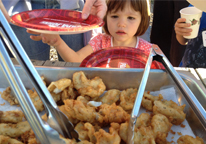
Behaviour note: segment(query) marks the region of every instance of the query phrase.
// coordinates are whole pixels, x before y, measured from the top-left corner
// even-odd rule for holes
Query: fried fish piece
[[[64,138],[61,134],[60,137],[65,143],[66,144],[92,144],[92,143],[85,140],[83,140],[80,142],[76,142],[76,140],[74,139],[70,139]],[[29,144],[40,144],[37,140],[33,131],[32,130],[29,132],[28,143]]]
[[[155,136],[153,131],[151,127],[151,126],[146,127],[144,126],[139,126],[141,127],[136,128],[138,127],[135,127],[134,132],[134,136],[133,141],[134,139],[134,144],[155,144]],[[120,126],[119,134],[121,138],[124,142],[127,142],[128,129],[129,123],[127,122],[123,123]]]
[[[0,135],[0,144],[24,144],[22,142],[12,138],[8,137],[9,136]]]
[[[87,122],[87,123],[84,124],[85,129],[87,129],[88,133],[89,141],[93,143],[96,143],[97,141],[95,136],[94,135],[95,131],[95,127],[91,124]]]
[[[68,99],[63,102],[65,103],[64,107],[68,114],[74,119],[81,120],[79,121],[89,122],[93,124],[97,122],[103,123],[101,122],[103,122],[103,117],[97,112],[96,111],[95,107],[92,107],[86,104],[81,101],[77,100]]]
[[[178,104],[171,100],[170,101],[164,100],[163,99],[162,103],[170,107],[178,110],[183,111],[186,105],[185,104],[180,106]]]
[[[29,131],[27,131],[21,135],[21,141],[25,143],[24,144],[30,143],[31,144],[38,144],[37,139],[36,141],[36,137],[32,129]]]
[[[39,140],[38,142],[35,135],[33,131],[34,130],[31,130],[29,131],[28,144],[40,144]]]
[[[31,89],[27,91],[30,98],[36,109],[36,110],[40,112],[44,110],[44,106],[42,101],[38,94],[35,90],[31,90]],[[15,96],[14,98],[12,95],[12,99],[10,94],[9,94],[10,95],[5,96],[7,95],[2,96],[6,99],[4,100],[7,100],[11,105],[18,104],[19,104]],[[51,93],[51,95],[56,103],[58,101],[60,100],[60,94]],[[12,91],[9,89],[7,90],[6,91],[10,93],[9,91]]]
[[[86,104],[90,101],[83,96],[79,96],[78,95],[77,100],[80,101],[85,105],[88,105]]]
[[[27,91],[30,97],[32,102],[34,105],[36,109],[36,110],[40,112],[44,110],[44,106],[42,101],[36,91],[30,90]]]
[[[160,93],[158,96],[154,96],[148,93],[149,92],[144,92],[143,98],[142,99],[141,106],[145,108],[146,110],[151,111],[153,110],[154,101],[163,99],[163,97]]]
[[[151,118],[153,118],[149,115],[151,114],[146,113],[142,113],[137,119],[136,121],[135,128],[141,128],[139,127],[143,126],[145,127],[150,126]],[[120,127],[119,134],[121,138],[124,142],[127,142],[128,126],[129,125],[128,122],[124,122],[126,123],[121,123]]]
[[[119,90],[115,89],[111,89],[109,90],[105,93],[103,97],[101,97],[98,101],[102,102],[103,103],[109,104],[110,105],[117,102],[119,100],[120,94],[121,92]]]
[[[53,92],[50,93],[55,102],[57,102],[61,100],[61,93],[57,93],[57,94]]]
[[[0,126],[0,135],[8,136],[13,138],[18,137],[27,131],[31,130],[31,128],[28,122],[29,121],[23,121],[25,122],[20,122],[16,124],[12,124],[8,123],[9,124],[5,123],[1,123]]]
[[[44,109],[43,103],[42,102],[36,91],[30,90],[26,91],[28,92],[28,94],[30,97],[34,105],[38,112],[39,111],[43,111]],[[19,103],[15,96],[12,96],[11,94],[11,90],[9,86],[3,93],[2,96],[3,99],[7,100],[10,104],[11,105],[18,105]]]
[[[167,117],[161,114],[157,114],[153,116],[151,121],[151,125],[154,133],[155,135],[155,139],[156,143],[161,144],[167,143],[166,136],[167,138],[168,133],[170,130],[172,126],[172,125]]]
[[[119,135],[124,142],[127,142],[128,129],[129,123],[127,122],[123,123],[121,123],[119,131]]]
[[[5,89],[1,95],[2,98],[10,103],[10,105],[17,105],[18,103],[18,101],[15,96],[11,94],[11,88],[9,87],[7,87],[6,90]]]
[[[77,143],[75,139],[68,139],[63,137],[59,137],[66,143],[64,144],[94,144],[90,142],[86,140],[85,140],[78,142]]]
[[[85,140],[83,141],[75,143],[78,144],[94,144]],[[66,144],[68,144],[67,142]]]
[[[182,123],[185,119],[186,118],[186,114],[181,110],[172,108],[172,107],[165,105],[163,102],[159,101],[155,101],[154,104],[153,109],[153,113],[156,114],[160,113],[161,114],[165,115],[169,120],[172,124],[178,125]]]
[[[73,114],[65,109],[65,105],[61,105],[63,106],[59,106],[60,111],[64,113],[68,118],[71,123],[76,124],[80,121],[79,120],[71,116],[73,115],[70,114]],[[43,117],[42,116],[42,118],[43,118]],[[45,118],[44,117],[44,119],[45,119]]]
[[[113,126],[112,125],[111,123],[111,127],[109,128],[109,132],[108,134],[105,130],[101,129],[99,131],[94,133],[95,136],[97,140],[97,143],[95,144],[120,144],[121,140],[121,139],[118,133],[119,130],[120,129],[115,126],[117,125]]]
[[[48,87],[49,92],[52,92],[56,94],[59,93],[69,86],[71,83],[71,79],[63,78],[61,79],[60,79],[54,82],[51,82],[49,86]]]
[[[85,96],[85,95],[89,96],[93,98],[98,97],[105,91],[106,87],[101,78],[97,77],[94,78],[90,80],[85,76],[84,72],[80,71],[79,72],[75,72],[73,75],[73,79],[74,87],[78,91],[80,95]]]
[[[156,134],[159,132],[168,133],[170,130],[172,126],[172,125],[169,120],[165,115],[159,114],[155,114],[152,118],[151,123],[151,127],[152,125],[153,130],[155,133]]]
[[[130,115],[125,111],[124,110],[122,107],[118,106],[114,103],[112,105],[104,104],[100,105],[99,108],[99,114],[103,116],[103,123],[105,123],[105,124],[114,122],[116,123],[120,123],[128,121],[130,119]]]
[[[76,98],[78,94],[77,93],[74,89],[73,83],[71,81],[71,84],[66,88],[62,91],[61,96],[61,100],[63,101],[67,99],[75,99]]]
[[[84,140],[89,140],[88,133],[87,129],[85,129],[84,124],[84,122],[79,122],[75,127],[75,129],[78,133],[79,134],[79,138],[81,141]]]
[[[194,137],[187,135],[186,135],[179,137],[179,139],[177,141],[178,144],[204,144],[204,143],[203,139],[198,137],[198,135],[196,138],[192,138]]]
[[[24,113],[22,111],[18,110],[14,110],[12,111],[0,111],[0,123],[17,123],[22,121],[24,117]]]
[[[80,122],[75,126],[75,130],[78,132],[79,136],[79,138],[82,142],[84,140],[89,141],[93,143],[96,143],[96,137],[94,136],[95,130],[94,126],[91,124],[87,122],[86,123],[82,122]]]
[[[120,95],[120,105],[125,111],[129,111],[133,109],[134,102],[136,98],[137,93],[137,89],[135,88],[136,89],[132,88],[128,88],[130,89],[123,90]]]
[[[135,128],[134,133],[134,143],[137,144],[156,144],[155,141],[155,136],[151,127],[152,126],[146,127],[142,126],[138,128]]]
[[[151,119],[152,118],[150,114],[148,113],[142,113],[141,115],[140,113],[140,117],[139,115],[136,121],[135,127],[138,128],[141,126],[146,126],[146,127],[150,125]]]

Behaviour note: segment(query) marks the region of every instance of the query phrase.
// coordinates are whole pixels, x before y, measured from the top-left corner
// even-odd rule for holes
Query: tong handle
[[[50,121],[50,126],[67,138],[72,138],[70,133],[67,132],[69,132],[66,128],[66,126],[71,126],[71,122],[70,124],[68,119],[67,123],[68,121],[68,125],[65,125],[63,119],[59,118],[59,116],[60,115],[64,115],[63,114],[58,108],[54,100],[50,94],[48,90],[44,84],[36,70],[28,57],[23,48],[16,37],[8,23],[3,15],[3,14],[0,10],[0,16],[1,20],[0,20],[2,27],[1,33],[3,41],[6,42],[5,46],[7,46],[12,53],[16,58],[17,60],[24,70],[34,86],[35,89],[39,95],[46,109],[48,114],[50,114],[49,117]],[[58,113],[62,113],[61,114],[58,115]],[[55,122],[55,127],[53,127],[54,125]],[[58,119],[58,123],[57,121],[56,119]],[[24,106],[22,105],[21,105],[22,107]]]
[[[206,112],[205,110],[199,102],[195,96],[185,83],[180,76],[173,67],[169,61],[163,53],[159,47],[155,47],[154,50],[154,52],[157,54],[153,58],[159,61],[163,64],[166,70],[170,75],[178,87],[179,89],[182,93],[189,104],[195,113],[199,118],[200,121],[206,130]]]
[[[134,130],[136,122],[138,115],[140,109],[143,96],[146,86],[149,75],[150,70],[153,59],[154,54],[153,49],[154,48],[151,48],[149,56],[146,64],[142,78],[140,83],[136,97],[133,108],[131,113],[129,125],[128,129],[128,133],[127,142],[128,144],[132,144],[134,143],[133,139],[134,135]]]
[[[2,40],[2,35],[0,35],[0,65],[5,75],[9,82],[12,89],[15,94],[22,109],[31,127],[34,131],[35,134],[40,142],[44,144],[51,143],[51,144],[60,143],[64,144],[64,141],[59,138],[59,134],[53,129],[47,125],[43,124],[43,122],[40,117],[33,104],[16,70],[9,56]]]

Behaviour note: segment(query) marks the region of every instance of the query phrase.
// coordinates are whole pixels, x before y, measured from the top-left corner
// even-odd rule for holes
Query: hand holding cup
[[[197,37],[199,29],[201,16],[202,16],[202,11],[198,9],[195,7],[187,7],[185,8],[184,8],[180,10],[181,18],[185,18],[186,19],[186,23],[190,24],[191,26],[187,28],[193,29],[192,30],[191,35],[187,36],[182,36],[187,39],[192,39],[196,37]]]

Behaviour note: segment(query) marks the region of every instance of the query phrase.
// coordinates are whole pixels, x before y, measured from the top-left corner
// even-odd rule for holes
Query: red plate
[[[104,23],[103,20],[98,17],[94,15],[89,15],[88,19],[85,20],[81,18],[82,13],[80,12],[68,10],[58,9],[39,9],[37,10],[27,11],[16,14],[11,17],[11,22],[16,25],[30,29],[34,31],[42,33],[61,34],[73,34],[85,32],[90,30],[93,29],[103,26]]]
[[[80,67],[95,67],[114,68],[144,68],[146,64],[148,56],[149,55],[145,53],[141,50],[135,48],[127,47],[114,47],[110,48],[102,49],[93,53],[85,58],[80,65]],[[154,69],[162,69],[161,64],[153,60],[151,68]]]

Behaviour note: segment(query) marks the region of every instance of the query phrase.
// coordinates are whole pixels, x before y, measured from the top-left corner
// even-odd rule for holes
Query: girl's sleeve
[[[89,43],[91,46],[93,50],[93,52],[97,52],[95,51],[102,49],[102,34],[100,34],[96,36],[91,39]]]

